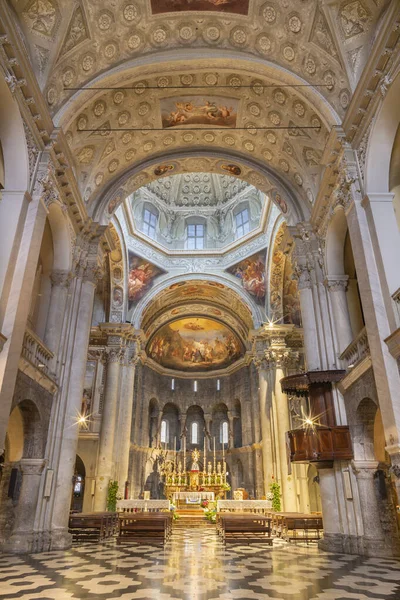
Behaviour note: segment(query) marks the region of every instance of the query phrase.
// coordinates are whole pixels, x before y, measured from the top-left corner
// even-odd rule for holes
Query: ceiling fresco
[[[170,313],[171,317],[177,316],[183,308],[199,302],[206,310],[235,327],[242,337],[246,338],[249,330],[253,328],[253,322],[251,310],[234,290],[219,282],[207,280],[193,280],[188,282],[182,281],[173,284],[159,293],[149,303],[143,313],[142,321],[140,325],[147,335],[151,336],[155,331],[155,325],[164,322],[166,311],[176,311]],[[220,311],[219,315],[211,311]],[[225,316],[221,315],[222,310]]]
[[[144,80],[140,77],[130,82],[130,88],[92,93],[93,99],[80,105],[79,112],[65,123],[67,140],[76,159],[77,173],[81,189],[90,213],[103,189],[138,163],[150,160],[161,152],[169,153],[170,160],[155,165],[152,180],[177,171],[178,167],[172,156],[173,151],[185,153],[194,148],[211,153],[222,151],[229,155],[233,153],[264,165],[276,172],[278,177],[288,182],[309,207],[313,203],[320,175],[320,161],[333,118],[322,104],[318,107],[311,103],[308,90],[280,86],[273,80],[222,68],[217,72],[185,72],[192,85],[202,84],[211,90],[196,98],[195,105],[203,107],[202,124],[189,125],[185,122],[167,128],[163,126],[161,106],[167,101],[163,83],[172,87],[181,85],[183,73],[167,73],[173,65],[168,65],[162,75]],[[224,118],[205,113],[207,102],[218,110],[233,109],[236,125],[227,127],[213,124]],[[232,159],[223,161],[219,166],[220,172],[244,178],[242,166]],[[223,99],[213,88],[215,83],[233,88]],[[177,102],[172,88],[168,97],[171,101],[170,108]]]
[[[176,320],[166,324],[153,335],[147,346],[147,355],[163,367],[183,371],[206,371],[224,368],[232,364],[244,354],[244,348],[238,337],[225,325],[216,320],[208,318],[191,317]]]
[[[230,97],[210,96],[204,97],[200,95],[189,95],[185,96],[160,99],[160,105],[162,124],[164,128],[179,126],[204,125],[214,128],[223,127],[236,127],[237,116],[239,100],[235,98]]]
[[[243,260],[229,269],[227,271],[240,280],[243,287],[255,300],[259,305],[265,305],[266,289],[266,276],[265,251],[264,251]]]
[[[128,315],[130,314],[137,303],[147,292],[153,285],[156,278],[165,272],[151,263],[129,251],[128,289]],[[118,288],[114,288],[114,295]]]

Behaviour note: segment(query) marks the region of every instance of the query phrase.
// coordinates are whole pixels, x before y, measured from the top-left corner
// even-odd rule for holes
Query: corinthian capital
[[[97,285],[98,281],[102,278],[104,273],[103,272],[101,268],[96,264],[90,264],[90,263],[85,266],[83,273],[83,280],[91,283],[95,285]]]
[[[324,283],[327,289],[331,292],[335,292],[339,291],[346,292],[348,286],[348,282],[349,278],[348,275],[342,275],[344,276],[328,277],[325,279]]]
[[[104,350],[103,359],[105,363],[109,364],[116,363],[120,363],[123,361],[124,357],[124,353],[123,349],[122,349],[118,347],[114,348],[107,348]]]
[[[58,270],[56,269],[52,271],[50,278],[52,286],[64,287],[68,288],[74,276],[72,272],[63,270]]]
[[[301,290],[307,289],[311,289],[312,285],[312,280],[311,275],[312,269],[309,264],[296,264],[294,269],[294,273],[297,278],[298,282],[298,289]]]

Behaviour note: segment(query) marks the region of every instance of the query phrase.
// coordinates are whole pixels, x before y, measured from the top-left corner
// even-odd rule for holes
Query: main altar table
[[[181,501],[183,500],[187,502],[192,503],[200,502],[203,500],[207,500],[214,501],[215,497],[214,492],[210,491],[182,491],[178,492],[173,492],[173,501]]]

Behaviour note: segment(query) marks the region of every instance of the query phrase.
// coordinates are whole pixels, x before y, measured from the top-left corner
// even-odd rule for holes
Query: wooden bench
[[[120,513],[119,518],[119,534],[117,538],[117,543],[130,542],[154,543],[163,545],[170,537],[172,530],[172,515],[169,513],[138,513]]]
[[[290,541],[306,541],[307,543],[311,541],[317,541],[321,538],[321,534],[323,531],[323,524],[322,517],[306,516],[308,517],[286,517],[284,521],[282,535],[283,539]]]
[[[71,513],[69,520],[69,532],[72,534],[74,543],[81,542],[100,542],[113,536],[117,532],[118,526],[118,513],[105,512],[103,513]]]
[[[271,537],[271,518],[263,515],[245,514],[229,514],[223,513],[219,518],[218,530],[225,544],[228,542],[242,543],[247,544],[255,542],[258,543],[266,543],[272,546],[273,540]]]

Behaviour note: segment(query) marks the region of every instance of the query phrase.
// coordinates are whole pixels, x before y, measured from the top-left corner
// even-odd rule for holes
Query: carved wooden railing
[[[364,327],[355,338],[342,353],[339,358],[343,361],[345,368],[351,368],[368,356],[369,356],[370,352],[368,338],[366,328]]]
[[[40,338],[31,330],[28,327],[25,331],[21,355],[41,372],[52,379],[55,379],[51,371],[51,365],[54,355],[44,344]]]

